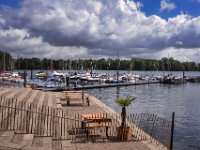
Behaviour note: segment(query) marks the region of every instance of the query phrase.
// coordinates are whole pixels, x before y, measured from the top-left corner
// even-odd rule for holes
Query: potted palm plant
[[[115,100],[115,103],[121,107],[122,108],[121,117],[121,125],[117,128],[118,132],[118,135],[117,135],[120,140],[128,140],[129,132],[129,128],[126,123],[126,107],[128,107],[135,99],[135,98],[128,96],[124,98],[122,98],[120,97]]]

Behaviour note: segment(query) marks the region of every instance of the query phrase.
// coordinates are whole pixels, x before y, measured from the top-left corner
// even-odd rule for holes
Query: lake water
[[[106,104],[120,114],[121,110],[114,102],[114,99],[118,96],[123,97],[128,96],[132,96],[137,98],[132,105],[127,108],[128,113],[154,113],[163,118],[170,120],[172,116],[172,112],[175,112],[175,119],[174,142],[174,150],[196,150],[200,149],[200,83],[185,83],[187,84],[175,85],[158,84],[144,85],[131,86],[116,88],[111,88],[99,89],[87,90],[87,92],[95,96],[101,100]]]

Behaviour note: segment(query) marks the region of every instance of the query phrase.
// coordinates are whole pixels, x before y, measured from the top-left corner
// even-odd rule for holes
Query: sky
[[[11,53],[13,57],[26,57],[31,58],[33,57],[59,59],[76,59],[81,58],[83,59],[92,58],[96,59],[101,58],[122,58],[129,59],[135,57],[153,59],[159,59],[170,56],[180,61],[191,61],[200,62],[200,0],[0,0],[0,49]]]

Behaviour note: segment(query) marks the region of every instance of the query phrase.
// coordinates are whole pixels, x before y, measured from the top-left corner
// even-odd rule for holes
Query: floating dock
[[[79,90],[89,89],[102,88],[118,87],[125,86],[131,86],[138,85],[153,84],[157,84],[161,82],[159,81],[139,81],[141,82],[131,83],[118,83],[102,84],[86,85],[82,86],[72,87],[60,87],[50,88],[46,87],[44,88],[40,88],[41,90],[54,91],[64,91]]]

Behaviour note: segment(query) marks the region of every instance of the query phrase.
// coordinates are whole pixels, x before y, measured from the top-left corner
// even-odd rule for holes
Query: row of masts
[[[11,71],[12,72],[14,68],[14,61],[10,56],[9,59],[8,64],[6,64],[6,56],[4,51],[3,56],[3,58],[1,63],[0,66],[0,71],[4,72],[9,71]]]
[[[14,66],[15,61],[11,58],[8,59],[10,59],[9,62],[10,63],[6,63],[5,55],[4,54],[3,59],[0,65],[1,71],[5,72],[8,71],[13,71],[15,67]],[[71,61],[70,62],[66,64],[67,63],[63,63],[61,71],[62,70],[72,70]],[[76,67],[77,69],[75,70],[85,70],[84,65],[80,62],[78,63],[77,61],[77,67]],[[54,69],[53,60],[51,60],[49,65],[50,66],[46,68],[46,70],[50,70],[53,71]],[[96,65],[91,62],[90,68],[89,70],[96,70]],[[134,66],[134,64],[130,63],[130,66],[128,67],[130,72],[133,70]],[[171,71],[170,70],[170,63],[168,63],[168,67],[167,71]],[[119,69],[120,67],[120,61],[118,64],[117,70],[121,70]],[[108,63],[107,68],[108,71],[110,68],[110,63]],[[18,61],[18,68],[20,68],[20,65]],[[41,64],[41,69],[41,70],[45,70],[43,69],[42,68],[43,68]],[[163,71],[165,71],[167,70],[164,70],[164,66],[163,69]],[[27,69],[27,68],[28,67],[24,68]],[[88,70],[88,66],[87,69]]]
[[[0,67],[3,72],[8,71],[13,71],[14,67],[15,69],[14,64],[15,64],[14,59],[10,58],[9,57],[9,61],[6,61],[6,56],[4,51],[3,55],[2,64],[1,62]],[[72,61],[67,62],[67,63],[61,60],[60,62],[60,66],[62,66],[62,70],[72,70]],[[80,60],[77,60],[76,68],[78,68],[75,70],[83,70],[85,69],[84,66]],[[163,62],[163,71],[171,71],[171,65],[169,56],[168,54],[167,67],[169,69],[165,70],[164,67],[165,69],[164,64]],[[50,70],[53,71],[54,69],[53,59],[51,59],[49,65],[50,66],[46,68],[46,70]],[[92,60],[91,62],[89,71],[90,70],[96,70],[96,64],[93,64]],[[130,63],[128,68],[127,69],[129,68],[130,73],[133,70],[134,66],[134,64],[132,63]],[[118,61],[117,67],[118,69],[116,70],[121,70],[119,69],[120,67],[120,61]],[[110,68],[110,62],[108,62],[107,69],[108,71]],[[18,68],[20,68],[19,66],[20,64],[21,63],[17,62],[18,66]],[[43,68],[41,63],[41,69]],[[118,60],[120,60],[119,57]],[[27,68],[28,67],[24,68],[27,69]],[[7,64],[5,63],[8,62]],[[87,69],[88,71],[88,66]],[[27,64],[26,65],[27,67]]]

